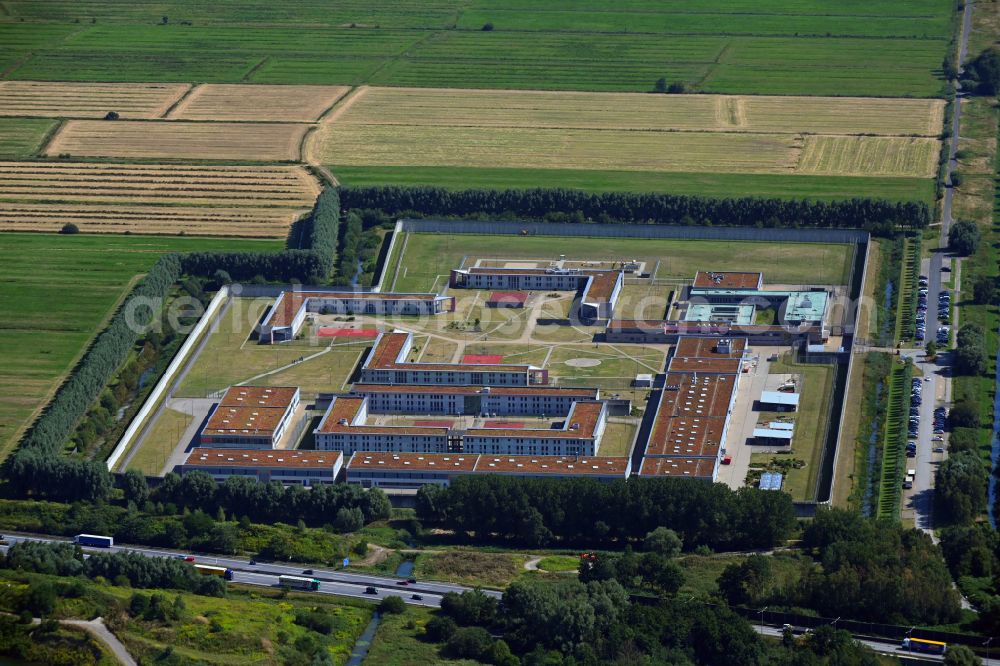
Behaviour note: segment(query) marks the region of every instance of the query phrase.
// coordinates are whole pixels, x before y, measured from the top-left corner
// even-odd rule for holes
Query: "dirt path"
[[[542,558],[540,557],[535,557],[528,560],[524,563],[524,569],[531,571],[538,571],[539,569],[538,565]]]

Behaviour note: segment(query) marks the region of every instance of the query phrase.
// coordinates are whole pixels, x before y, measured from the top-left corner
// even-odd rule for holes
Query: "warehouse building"
[[[255,479],[263,483],[278,481],[286,485],[300,485],[309,486],[334,483],[340,474],[344,458],[342,452],[297,451],[262,451],[254,449],[231,449],[195,448],[190,453],[184,463],[175,467],[174,471],[182,475],[195,471],[207,473],[220,483],[231,477],[246,477]]]
[[[474,267],[466,269],[453,269],[450,274],[449,286],[456,288],[521,291],[572,291],[580,293],[579,317],[588,320],[610,319],[624,282],[624,273],[619,270],[602,270],[567,268],[528,269],[510,268]]]
[[[455,311],[455,297],[425,294],[331,291],[314,291],[304,292],[284,291],[279,294],[259,329],[259,343],[270,344],[292,340],[298,334],[308,312],[327,314],[389,315],[435,315]]]
[[[600,400],[600,391],[596,388],[586,388],[535,386],[498,387],[480,386],[445,386],[356,384],[350,393],[369,398],[368,406],[371,413],[474,415],[508,416],[513,415],[539,416],[565,414],[569,412],[574,402],[582,400]]]
[[[199,442],[200,446],[246,448],[273,448],[282,437],[300,400],[299,388],[293,387],[236,386],[228,389],[221,400],[214,408],[200,433]]]
[[[413,333],[397,332],[382,332],[376,340],[372,349],[362,366],[360,382],[366,384],[392,384],[446,386],[462,385],[495,386],[520,386],[543,385],[548,383],[548,370],[529,365],[492,365],[407,362],[407,358],[412,348]]]

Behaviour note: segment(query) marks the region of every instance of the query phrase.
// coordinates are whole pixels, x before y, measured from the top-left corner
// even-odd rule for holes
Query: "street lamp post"
[[[908,639],[907,643],[907,647],[908,651],[912,653],[912,642],[910,641],[912,632],[915,628],[916,627],[912,627],[907,631],[906,636],[907,640]]]
[[[764,615],[765,611],[769,608],[766,606],[760,610],[760,629],[762,634],[763,634],[764,624]]]
[[[986,648],[986,663],[989,664],[990,658],[990,645],[994,637],[991,637],[986,640],[984,644]]]

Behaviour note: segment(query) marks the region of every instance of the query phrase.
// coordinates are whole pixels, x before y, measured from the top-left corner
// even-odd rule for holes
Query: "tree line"
[[[897,229],[918,229],[926,227],[931,221],[931,211],[924,202],[898,202],[858,198],[836,202],[766,198],[720,198],[654,193],[590,193],[576,190],[549,188],[499,190],[485,189],[452,190],[427,186],[371,186],[367,187],[342,187],[340,193],[343,209],[378,209],[391,216],[538,220],[543,221],[642,224],[646,223],[715,226],[814,228],[858,228],[880,233],[890,233]]]
[[[135,588],[171,588],[212,596],[222,596],[225,591],[225,581],[217,577],[200,575],[189,563],[171,558],[149,558],[136,553],[104,553],[92,554],[85,559],[79,547],[66,543],[19,542],[13,545],[0,563],[5,568],[66,577],[83,576],[90,578],[102,577],[110,581],[120,580]]]
[[[668,478],[636,478],[606,483],[587,478],[545,479],[490,475],[457,478],[446,488],[433,485],[422,486],[417,495],[417,515],[424,523],[435,523],[470,535],[477,542],[500,540],[539,546],[557,540],[589,544],[640,540],[656,528],[664,525],[675,531],[690,549],[702,545],[713,549],[730,550],[773,547],[789,537],[795,526],[794,508],[789,494],[746,488],[734,491],[723,485]]]
[[[827,625],[798,640],[788,631],[778,643],[761,639],[747,621],[724,606],[671,597],[639,603],[615,580],[549,582],[524,580],[510,584],[500,603],[478,591],[444,595],[440,612],[424,626],[425,640],[440,644],[442,656],[504,666],[530,665],[563,666],[596,666],[600,664],[662,664],[732,666],[779,665],[814,666],[842,664],[873,666],[879,663],[875,655],[853,640],[849,634]]]
[[[108,497],[112,489],[111,479],[103,463],[62,456],[63,449],[77,425],[131,352],[145,327],[159,319],[160,311],[150,304],[161,303],[181,274],[181,261],[177,254],[170,254],[160,257],[99,335],[23,439],[17,452],[8,459],[6,470],[12,489],[17,493],[64,499],[102,499]]]

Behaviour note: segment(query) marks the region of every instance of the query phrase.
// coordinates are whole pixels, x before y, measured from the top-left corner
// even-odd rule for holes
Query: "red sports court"
[[[492,292],[486,303],[488,307],[495,308],[523,308],[529,295],[524,292]]]
[[[378,329],[333,328],[329,327],[322,327],[317,330],[317,337],[345,337],[374,338],[378,336]]]
[[[504,355],[478,354],[467,354],[463,356],[463,364],[482,365],[496,365],[501,364]]]
[[[521,429],[525,427],[524,422],[500,421],[486,421],[484,424],[484,428],[492,428],[515,429]]]

